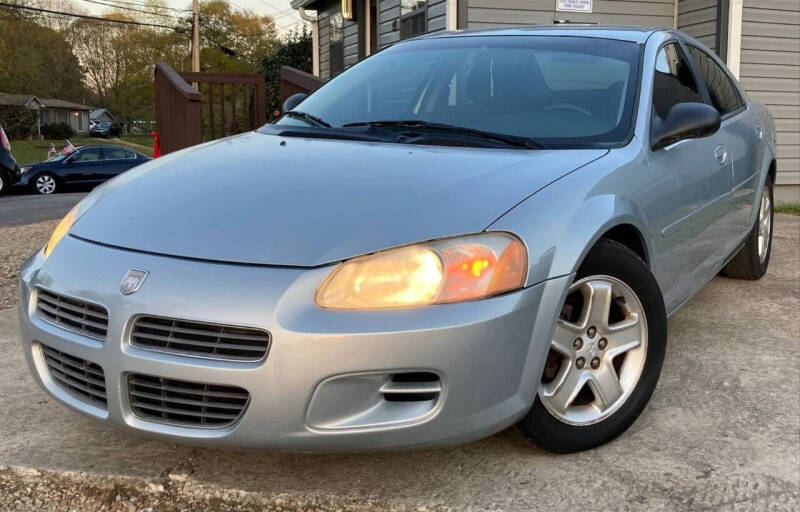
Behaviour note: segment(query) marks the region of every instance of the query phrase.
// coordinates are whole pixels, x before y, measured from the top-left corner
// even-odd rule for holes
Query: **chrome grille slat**
[[[223,360],[250,361],[258,361],[264,359],[268,351],[271,339],[270,334],[266,331],[258,329],[148,316],[143,316],[136,319],[131,332],[130,341],[132,345],[161,352]]]
[[[181,381],[139,374],[129,374],[127,379],[129,404],[134,414],[144,420],[192,427],[215,428],[223,428],[231,425],[239,419],[249,403],[249,393],[245,390],[237,387]]]
[[[37,295],[36,311],[39,318],[57,327],[83,335],[97,340],[104,341],[107,333],[108,323],[108,314],[105,309],[100,306],[81,301],[77,299],[56,294],[39,288]]]
[[[41,344],[41,351],[49,374],[55,383],[65,391],[80,400],[101,408],[105,409],[107,405],[106,387],[103,370],[99,365],[59,351]]]
[[[137,397],[145,398],[186,405],[196,405],[205,406],[209,403],[202,401],[171,397],[136,391],[132,391],[130,395]],[[241,408],[238,405],[222,403],[215,403],[214,408],[223,409],[232,409],[237,410]]]
[[[174,384],[180,381],[170,381],[170,383],[155,383],[134,377],[130,378],[129,382],[137,386],[148,387],[169,392],[189,394],[196,393],[199,389],[196,387],[186,387]],[[216,398],[247,399],[250,395],[244,389],[240,393],[215,391],[205,391],[204,395]],[[231,388],[235,390],[240,388]],[[191,383],[182,383],[185,384],[193,384]]]
[[[70,301],[63,297],[60,300],[52,298],[52,295],[41,291],[40,299],[42,302],[54,308],[58,308],[72,312],[77,315],[81,315],[85,313],[89,316],[93,317],[100,321],[107,321],[107,314],[103,311],[98,311],[99,308],[90,304],[86,304],[85,310],[84,307],[73,303],[76,301]]]

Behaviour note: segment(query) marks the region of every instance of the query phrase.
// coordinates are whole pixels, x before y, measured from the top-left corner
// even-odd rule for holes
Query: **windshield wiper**
[[[542,144],[530,138],[525,137],[486,131],[465,127],[447,124],[430,122],[422,120],[389,120],[383,121],[356,122],[344,124],[342,128],[364,126],[388,128],[420,128],[440,131],[455,134],[471,136],[495,140],[510,145],[522,147],[529,149],[546,149]]]
[[[329,123],[318,117],[308,113],[300,111],[295,110],[291,110],[284,113],[284,115],[297,118],[303,119],[308,121],[315,125],[327,128],[332,127]]]

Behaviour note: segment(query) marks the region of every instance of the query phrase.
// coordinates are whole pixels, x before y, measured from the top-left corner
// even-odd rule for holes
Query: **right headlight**
[[[23,174],[24,174],[30,170],[32,166],[22,166],[20,169],[20,173]]]
[[[524,285],[527,269],[527,252],[523,243],[511,234],[498,232],[446,239],[396,248],[349,260],[337,266],[318,288],[315,298],[317,305],[324,308],[357,310],[410,307],[457,302],[480,299],[519,289]]]

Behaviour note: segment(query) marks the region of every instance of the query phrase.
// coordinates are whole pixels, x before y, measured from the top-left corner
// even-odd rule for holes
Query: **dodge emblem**
[[[121,292],[125,295],[130,295],[138,292],[144,282],[149,274],[149,271],[142,270],[130,269],[124,276],[120,286]]]

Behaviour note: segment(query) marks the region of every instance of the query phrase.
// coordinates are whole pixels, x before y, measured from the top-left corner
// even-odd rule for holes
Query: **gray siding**
[[[446,30],[446,0],[428,0],[427,15],[427,32],[430,33]]]
[[[594,0],[592,14],[555,11],[555,0],[469,0],[468,9],[468,24],[469,28],[539,24],[553,24],[555,20],[566,20],[574,22],[664,27],[672,28],[674,21],[674,0]]]
[[[392,30],[393,21],[400,17],[400,0],[380,0],[378,7],[378,17],[380,37],[379,42],[380,48],[388,46],[400,40],[400,30]]]
[[[329,33],[330,31],[329,23],[330,11],[320,9],[318,12],[320,54],[319,58],[320,66],[320,78],[328,80],[330,77]]]
[[[677,28],[682,31],[698,40],[713,50],[718,52],[717,45],[717,29],[718,7],[718,0],[680,0],[678,6],[678,19]]]
[[[797,187],[800,183],[800,2],[796,0],[744,0],[742,23],[742,38],[740,72],[740,82],[748,93],[768,106],[774,116],[778,133],[778,168],[777,185],[794,185],[794,201],[800,200],[800,193]]]

